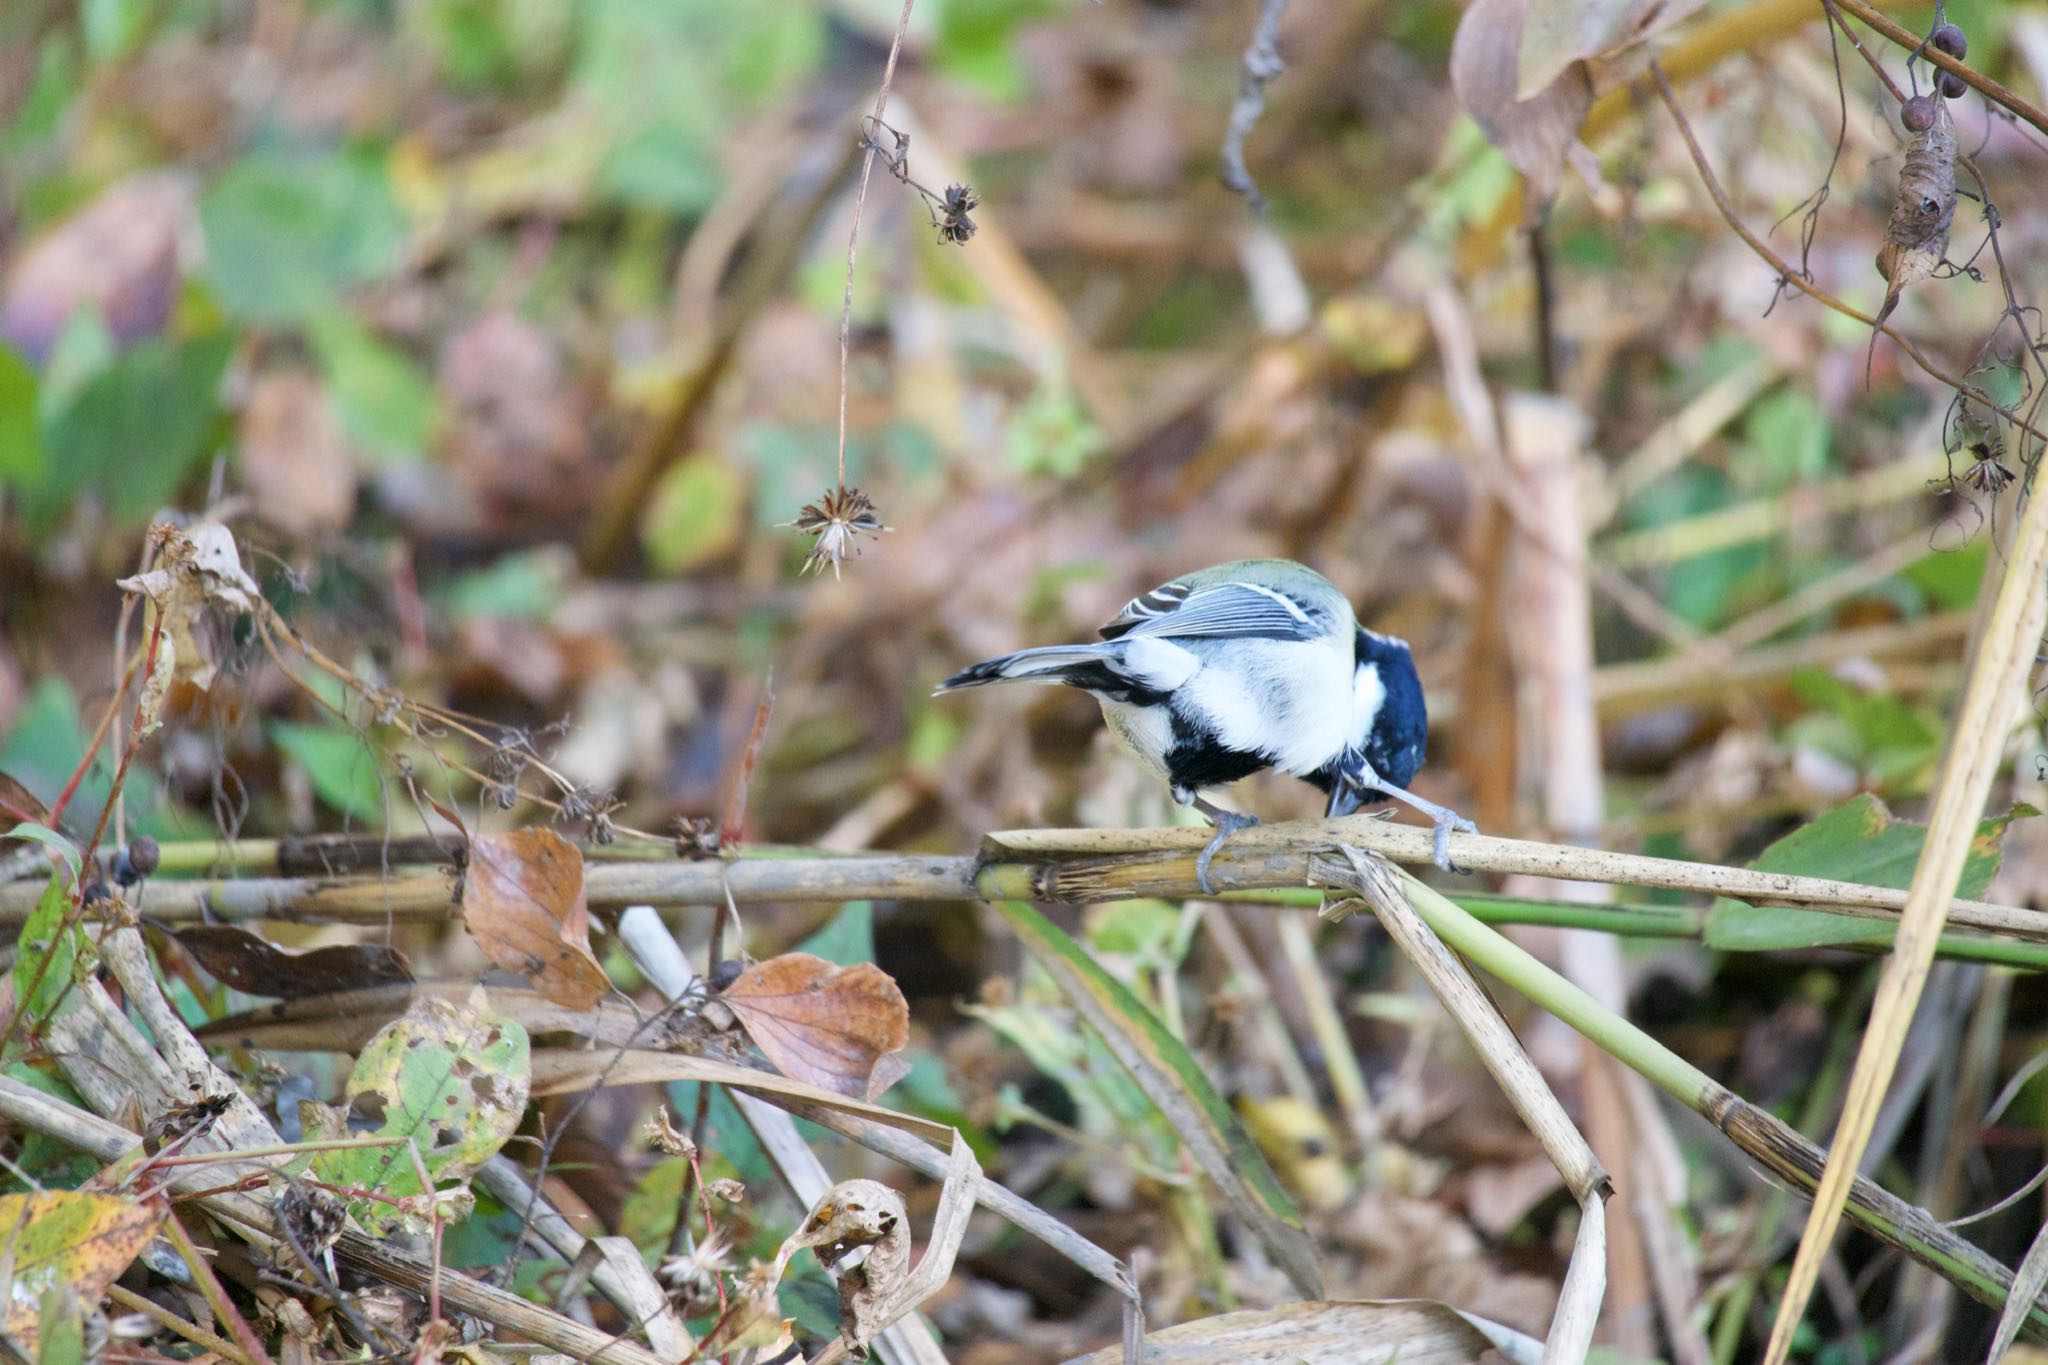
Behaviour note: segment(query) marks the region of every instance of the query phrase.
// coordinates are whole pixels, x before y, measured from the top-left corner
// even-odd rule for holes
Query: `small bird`
[[[975,664],[939,684],[937,694],[999,682],[1059,683],[1080,688],[1097,697],[1111,730],[1139,760],[1168,781],[1174,799],[1209,816],[1217,831],[1197,860],[1198,884],[1212,894],[1208,873],[1214,855],[1232,833],[1258,823],[1257,817],[1217,807],[1199,794],[1270,767],[1303,778],[1328,793],[1327,815],[1347,815],[1363,804],[1396,799],[1428,815],[1435,824],[1434,861],[1450,871],[1449,834],[1477,828],[1454,812],[1403,789],[1423,763],[1427,726],[1424,697],[1407,643],[1360,627],[1346,598],[1322,575],[1289,560],[1248,560],[1225,563],[1171,580],[1132,600],[1100,632],[1101,642],[1031,648]]]

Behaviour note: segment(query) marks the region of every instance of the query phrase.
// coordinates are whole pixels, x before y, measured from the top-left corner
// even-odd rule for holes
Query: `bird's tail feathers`
[[[977,663],[945,680],[935,690],[935,694],[996,683],[1019,682],[1054,684],[1065,683],[1075,671],[1095,666],[1119,652],[1119,641],[1031,648]]]

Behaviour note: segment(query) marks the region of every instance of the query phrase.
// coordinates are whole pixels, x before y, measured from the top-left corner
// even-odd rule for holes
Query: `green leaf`
[[[1736,460],[1740,482],[1749,489],[1774,489],[1790,487],[1819,477],[1826,472],[1830,440],[1827,418],[1810,394],[1796,387],[1786,386],[1760,397],[1752,406],[1744,426],[1746,441]]]
[[[46,803],[54,801],[87,751],[88,737],[70,687],[62,677],[53,675],[37,683],[21,706],[0,747],[0,770],[12,775]],[[72,803],[75,808],[92,810],[104,804],[112,783],[105,770],[97,766],[82,779]]]
[[[267,731],[278,747],[305,767],[315,792],[323,801],[352,820],[375,824],[383,819],[385,794],[380,777],[378,759],[367,741],[352,732],[335,727],[278,721],[270,724]]]
[[[210,279],[221,305],[235,316],[258,322],[302,321],[331,308],[341,291],[385,275],[397,265],[407,230],[382,161],[373,154],[336,154],[310,159],[267,153],[244,158],[219,178],[199,205]]]
[[[1975,603],[1989,559],[1990,537],[1978,536],[1959,549],[1932,552],[1901,570],[1901,577],[1918,589],[1934,607],[1955,611]]]
[[[481,988],[467,1004],[424,998],[373,1036],[353,1067],[346,1090],[351,1110],[382,1115],[375,1136],[405,1140],[391,1146],[329,1150],[315,1153],[311,1166],[322,1180],[398,1198],[422,1193],[420,1167],[433,1183],[462,1179],[497,1152],[515,1132],[525,1112],[530,1086],[530,1050],[527,1032],[518,1022],[485,1012]],[[370,1200],[351,1200],[351,1212],[373,1228],[392,1228],[400,1217],[390,1205]],[[338,1130],[347,1116],[328,1110],[324,1116]]]
[[[0,489],[31,486],[40,479],[45,465],[38,420],[38,382],[33,368],[17,352],[0,344]]]
[[[693,454],[670,468],[657,485],[642,517],[641,536],[652,565],[663,574],[676,575],[697,568],[734,550],[745,528],[745,480],[714,454]]]
[[[1756,870],[1827,878],[1895,889],[1908,888],[1926,835],[1926,826],[1896,819],[1877,797],[1864,793],[1772,843],[1751,866]],[[1776,906],[1757,906],[1723,897],[1709,911],[1703,940],[1712,948],[1735,951],[1765,951],[1827,946],[1888,947],[1896,935],[1896,922]],[[1973,839],[1957,894],[1967,900],[1981,897],[1998,867],[2000,838],[2009,820],[2029,811],[2021,807],[2012,814],[1982,823]]]
[[[1184,1144],[1230,1205],[1306,1298],[1321,1297],[1321,1275],[1313,1243],[1304,1230],[1299,1213],[1264,1157],[1187,1048],[1125,987],[1095,962],[1079,944],[1029,905],[997,901],[996,907],[1022,942],[1178,1132]]]
[[[30,821],[18,822],[0,838],[23,839],[36,842],[58,853],[64,859],[74,879],[78,876],[81,865],[81,852],[69,838],[45,825]]]
[[[219,386],[234,344],[232,336],[216,334],[187,342],[157,337],[131,347],[86,381],[44,430],[45,475],[27,499],[31,524],[47,529],[80,491],[92,488],[101,493],[116,524],[137,525],[172,499],[213,448],[219,415]]]
[[[419,365],[404,352],[388,344],[344,312],[322,310],[308,324],[333,401],[349,440],[368,454],[387,461],[417,462],[432,442],[440,419],[439,395]]]
[[[85,1365],[86,1359],[83,1313],[76,1293],[68,1283],[57,1282],[44,1291],[39,1308],[39,1336],[38,1365]]]
[[[68,998],[76,981],[91,969],[94,960],[92,943],[78,923],[65,923],[72,907],[71,883],[61,872],[54,872],[21,931],[12,982],[17,1003],[32,1031],[50,1018],[61,1002]]]
[[[873,929],[872,902],[865,900],[846,902],[830,921],[791,951],[811,954],[842,966],[874,961],[875,951]]]

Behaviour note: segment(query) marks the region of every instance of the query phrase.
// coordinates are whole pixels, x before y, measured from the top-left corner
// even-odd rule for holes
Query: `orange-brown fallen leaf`
[[[589,946],[589,915],[583,880],[583,862],[580,850],[552,830],[537,827],[500,834],[477,835],[472,841],[461,901],[466,927],[490,960],[498,967],[525,975],[546,998],[569,1009],[589,1009],[609,988],[609,981]]]
[[[845,968],[810,954],[792,953],[764,960],[748,968],[719,995],[771,1062],[786,1075],[833,1089],[854,1098],[873,1099],[903,1075],[908,1066],[898,1055],[907,1042],[908,1014],[906,1001],[893,979],[869,962]]]

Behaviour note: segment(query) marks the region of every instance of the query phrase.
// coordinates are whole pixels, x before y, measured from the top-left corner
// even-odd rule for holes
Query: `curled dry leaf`
[[[159,712],[171,685],[183,685],[201,693],[209,692],[218,672],[218,654],[207,626],[208,608],[219,607],[235,612],[254,612],[261,593],[243,568],[232,532],[219,522],[204,522],[183,530],[162,522],[150,530],[157,552],[153,569],[117,582],[124,591],[145,597],[164,623],[155,669],[162,670],[166,656],[171,661],[169,679],[151,701],[147,692],[144,703]],[[145,686],[156,689],[160,681],[154,671]]]
[[[373,944],[335,944],[300,952],[287,951],[244,928],[231,925],[193,925],[177,931],[178,942],[216,979],[250,995],[291,999],[370,987],[410,983],[414,979],[404,957],[389,947]]]
[[[791,1255],[800,1248],[813,1248],[821,1263],[835,1262],[858,1247],[873,1247],[863,1263],[838,1274],[843,1334],[855,1347],[863,1347],[888,1324],[886,1309],[909,1275],[910,1242],[905,1204],[901,1194],[873,1180],[858,1179],[841,1182],[829,1189],[778,1251],[774,1268],[777,1278]]]
[[[583,884],[583,859],[579,850],[552,830],[536,827],[503,834],[478,835],[473,839],[461,900],[465,924],[488,958],[498,967],[525,975],[548,1000],[572,1009],[590,1009],[609,988],[608,978],[589,948],[589,912]]]
[[[1880,326],[1896,308],[1904,288],[1929,277],[1945,257],[1957,198],[1955,176],[1958,147],[1955,129],[1944,101],[1936,100],[1932,124],[1909,142],[1892,205],[1885,241],[1876,258],[1877,269],[1887,282],[1887,293],[1876,320]]]
[[[1453,43],[1450,71],[1458,99],[1486,136],[1529,181],[1528,207],[1533,213],[1554,198],[1567,157],[1594,175],[1592,159],[1576,138],[1591,99],[1633,77],[1643,60],[1646,40],[1701,8],[1701,0],[1473,0],[1463,15]]]
[[[761,961],[746,970],[719,995],[772,1063],[786,1075],[832,1089],[854,1098],[874,1099],[909,1069],[899,1054],[908,1040],[908,1003],[893,979],[869,962],[843,967],[807,953],[792,953]]]

